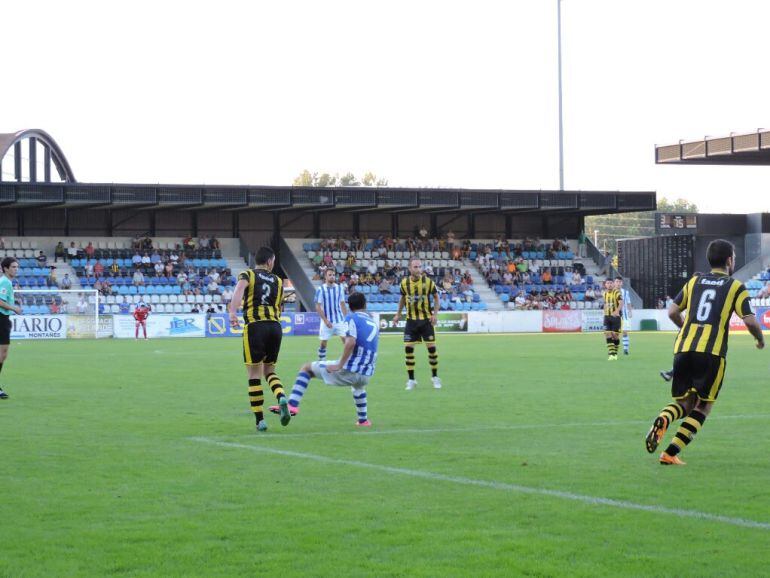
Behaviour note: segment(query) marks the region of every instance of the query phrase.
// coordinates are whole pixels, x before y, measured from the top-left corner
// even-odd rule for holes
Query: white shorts
[[[325,323],[321,322],[319,333],[319,337],[321,341],[326,341],[333,336],[337,335],[343,338],[346,336],[347,330],[347,325],[344,321],[342,322],[334,323],[330,329]]]
[[[331,373],[327,371],[326,366],[338,363],[338,361],[316,361],[311,364],[311,369],[314,375],[321,378],[327,385],[348,386],[357,389],[364,388],[369,382],[369,377],[343,369],[336,372]]]

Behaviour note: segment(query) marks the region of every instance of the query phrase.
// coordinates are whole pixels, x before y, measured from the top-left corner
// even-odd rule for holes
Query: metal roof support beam
[[[28,138],[29,154],[28,164],[29,170],[29,178],[30,182],[37,182],[37,139],[33,137]]]

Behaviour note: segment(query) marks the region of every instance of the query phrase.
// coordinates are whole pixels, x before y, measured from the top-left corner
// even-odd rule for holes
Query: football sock
[[[659,416],[665,420],[667,428],[674,422],[682,418],[685,414],[684,408],[678,403],[675,402],[668,405],[660,412]]]
[[[266,375],[266,379],[273,393],[279,402],[285,395],[282,383],[279,377],[274,373],[270,373]]]
[[[619,349],[620,343],[620,339],[616,337],[613,342],[614,346],[614,354],[617,355]]]
[[[437,377],[438,371],[438,356],[436,347],[428,347],[429,364],[432,372],[432,377]]]
[[[414,380],[415,357],[414,352],[414,347],[410,346],[405,346],[405,354],[406,366],[408,374],[410,380]]]
[[[613,355],[613,351],[614,343],[613,339],[611,337],[607,337],[606,340],[607,347],[609,355]]]
[[[309,384],[311,378],[310,374],[304,371],[300,371],[297,376],[289,399],[289,405],[293,407],[298,407],[303,396]]]
[[[353,396],[356,407],[358,420],[359,424],[367,421],[367,394],[365,389],[353,389]]]
[[[682,422],[671,443],[666,450],[666,453],[671,456],[675,456],[690,443],[701,428],[707,416],[697,410],[693,410]]]
[[[263,411],[262,410],[264,401],[263,390],[261,386],[261,380],[257,378],[255,379],[249,379],[249,386],[248,390],[251,409],[255,416],[256,422],[258,423],[264,419]]]
[[[0,363],[0,372],[2,371],[3,363]]]
[[[630,340],[628,335],[624,335],[622,339],[623,341],[623,348],[625,352],[629,351],[630,344]]]
[[[326,359],[327,348],[323,347],[319,347],[318,350],[318,359],[322,361]]]

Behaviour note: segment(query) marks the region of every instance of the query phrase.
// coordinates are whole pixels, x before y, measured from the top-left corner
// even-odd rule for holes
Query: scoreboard
[[[698,227],[698,215],[694,213],[687,214],[667,213],[655,213],[656,227],[656,234],[695,234]]]
[[[674,298],[694,272],[694,236],[684,234],[632,239],[618,240],[618,252],[619,270],[622,276],[628,278],[634,289],[641,297],[645,308],[656,308],[657,300],[668,296]]]

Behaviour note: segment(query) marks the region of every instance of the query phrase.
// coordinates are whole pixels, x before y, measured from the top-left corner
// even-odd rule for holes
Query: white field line
[[[691,510],[644,504],[561,491],[500,482],[446,475],[425,471],[394,467],[352,460],[333,458],[314,454],[222,441],[204,437],[193,437],[188,439],[200,443],[229,448],[244,449],[249,451],[302,459],[333,465],[341,465],[378,471],[386,473],[468,486],[472,486],[523,494],[544,496],[578,502],[593,506],[604,506],[627,510],[633,510],[674,516],[680,518],[690,518],[755,529],[770,530],[770,523]]]
[[[263,437],[277,438],[356,435],[361,436],[430,434],[496,431],[535,430],[565,428],[593,428],[623,426],[648,425],[652,424],[652,419],[646,420],[611,421],[595,422],[560,423],[546,424],[515,424],[501,425],[448,428],[414,428],[383,430],[347,429],[343,431],[288,433],[283,429],[277,434],[267,433],[259,434]],[[710,416],[707,421],[722,420],[733,420],[766,419],[770,418],[770,414],[747,414],[739,415]],[[254,434],[247,434],[226,436],[226,439],[253,438]]]

